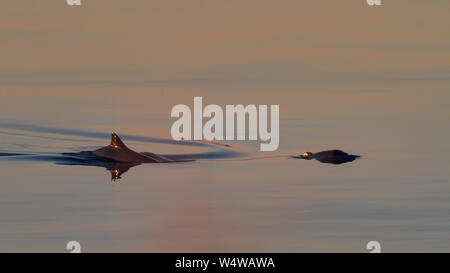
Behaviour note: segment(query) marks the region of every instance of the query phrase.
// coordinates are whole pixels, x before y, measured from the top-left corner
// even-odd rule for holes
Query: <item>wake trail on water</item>
[[[130,141],[187,146],[205,148],[209,149],[209,151],[195,153],[173,154],[162,154],[160,155],[173,161],[187,161],[238,158],[248,154],[237,150],[230,145],[218,142],[200,141],[178,141],[170,139],[149,136],[145,136],[126,134],[122,135],[125,140]],[[31,137],[39,137],[51,141],[60,140],[89,142],[89,139],[108,139],[111,135],[110,133],[82,130],[47,127],[38,125],[10,123],[0,122],[0,128],[14,130],[14,132],[0,130],[0,134],[12,136]],[[103,166],[115,161],[113,160],[97,156],[89,151],[74,153],[48,152],[41,152],[30,150],[27,151],[25,146],[25,151],[0,151],[0,157],[5,160],[42,161],[47,161],[67,165],[84,165]],[[147,152],[142,152],[144,155],[153,153]],[[34,133],[47,134],[49,135],[37,135]],[[80,139],[75,137],[88,138],[86,139]]]

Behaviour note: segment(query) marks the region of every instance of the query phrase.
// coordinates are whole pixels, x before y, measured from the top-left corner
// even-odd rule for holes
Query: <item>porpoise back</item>
[[[110,145],[101,148],[94,151],[93,150],[93,154],[97,156],[109,159],[115,162],[130,163],[160,163],[166,161],[161,157],[157,157],[156,155],[153,157],[136,152],[128,148],[116,134],[112,133]]]

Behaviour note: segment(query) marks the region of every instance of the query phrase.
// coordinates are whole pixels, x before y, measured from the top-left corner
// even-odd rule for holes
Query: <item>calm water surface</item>
[[[296,251],[365,251],[365,244],[371,240],[380,240],[384,251],[448,251],[450,220],[448,151],[427,137],[410,135],[408,128],[393,128],[400,125],[382,121],[386,129],[372,128],[364,123],[347,125],[338,129],[328,128],[328,121],[304,127],[293,124],[303,124],[301,119],[288,119],[281,122],[282,148],[276,154],[292,154],[307,150],[317,151],[323,148],[340,148],[350,152],[362,154],[363,158],[354,162],[336,166],[284,157],[245,161],[216,159],[174,164],[148,164],[134,167],[112,184],[107,169],[90,166],[65,166],[42,160],[31,161],[13,160],[9,157],[0,157],[1,184],[0,213],[2,217],[0,232],[0,251],[64,251],[66,241],[75,240],[81,242],[84,251],[224,251]],[[41,132],[11,129],[11,125],[3,124],[0,147],[1,152],[49,154],[93,149],[106,145],[109,141],[107,131],[104,138],[83,137]],[[209,150],[201,147],[196,148],[134,141],[126,141],[129,146],[138,150],[178,153]],[[242,149],[260,157],[257,145],[241,143],[233,149]],[[404,145],[409,141],[418,141],[417,146]]]

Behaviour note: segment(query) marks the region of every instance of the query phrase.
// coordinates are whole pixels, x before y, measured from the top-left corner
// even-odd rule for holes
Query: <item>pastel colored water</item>
[[[171,108],[177,104],[192,105],[194,96],[202,96],[205,104],[280,104],[280,149],[272,153],[261,153],[257,142],[231,142],[232,150],[266,159],[248,160],[216,157],[192,162],[169,164],[145,164],[133,167],[112,184],[110,173],[104,167],[63,165],[51,160],[13,160],[8,156],[0,156],[0,252],[64,252],[67,241],[79,241],[86,252],[110,251],[141,252],[311,252],[366,252],[366,243],[373,240],[381,242],[382,252],[450,251],[450,142],[450,69],[448,1],[386,1],[382,7],[369,7],[361,1],[279,1],[134,1],[85,1],[79,9],[68,8],[63,1],[45,1],[37,5],[24,5],[25,1],[11,1],[0,10],[0,153],[52,155],[94,149],[108,144],[111,131],[116,131],[133,150],[167,154],[204,153],[212,150],[208,145],[176,145],[170,142]],[[356,161],[336,166],[317,162],[270,156],[326,150],[339,149],[364,156]]]

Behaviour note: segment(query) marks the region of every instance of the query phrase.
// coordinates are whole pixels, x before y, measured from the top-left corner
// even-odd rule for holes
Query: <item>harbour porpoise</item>
[[[52,161],[56,164],[61,165],[70,165],[93,166],[106,168],[111,174],[111,180],[114,181],[121,178],[121,175],[134,167],[144,163],[163,163],[190,162],[198,160],[220,159],[229,158],[242,157],[245,153],[229,149],[230,145],[222,145],[215,143],[206,143],[201,145],[215,149],[213,151],[183,154],[156,154],[148,152],[137,152],[127,147],[117,134],[112,132],[110,144],[104,147],[94,150],[71,153],[44,153],[46,154],[0,152],[0,158],[7,160],[22,160],[45,161]],[[346,153],[340,150],[329,150],[315,153],[308,152],[298,155],[289,157],[308,160],[315,159],[322,163],[339,164],[351,162],[360,157],[359,155],[354,155]],[[286,157],[290,155],[277,155],[269,157]],[[255,159],[260,159],[257,157],[244,159],[244,160]]]
[[[146,152],[145,154],[136,152],[128,148],[118,136],[118,135],[113,132],[111,136],[111,144],[91,152],[96,156],[108,159],[114,162],[139,164],[142,163],[158,163],[179,162],[179,160],[172,160],[160,155],[155,154]]]
[[[339,164],[345,163],[347,162],[351,162],[360,157],[359,155],[355,155],[349,154],[340,150],[326,150],[328,151],[323,151],[315,153],[307,152],[306,152],[301,155],[297,156],[293,156],[293,158],[305,159],[308,160],[315,159],[322,163]]]

